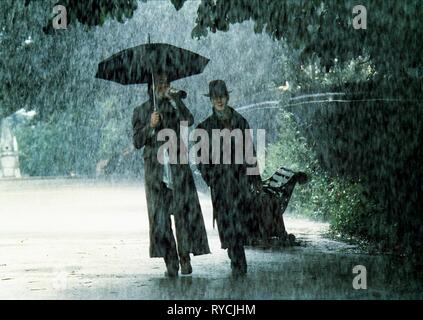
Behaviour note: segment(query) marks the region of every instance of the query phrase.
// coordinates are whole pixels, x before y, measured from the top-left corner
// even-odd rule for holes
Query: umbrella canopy
[[[96,78],[108,80],[120,83],[125,85],[134,84],[151,83],[153,73],[166,73],[169,81],[174,81],[183,78],[202,73],[209,61],[210,60],[196,53],[169,44],[159,43],[149,43],[126,49],[101,62],[98,67]]]

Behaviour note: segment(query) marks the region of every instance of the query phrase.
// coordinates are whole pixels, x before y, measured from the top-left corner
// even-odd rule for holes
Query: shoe
[[[166,268],[165,277],[170,278],[174,278],[178,276],[179,267],[179,263],[178,254],[174,251],[170,251],[170,253],[169,253],[164,256],[164,260],[166,265]]]
[[[188,258],[182,258],[181,256],[180,260],[181,270],[181,274],[186,275],[191,274],[192,272],[192,267],[191,265],[189,255]]]
[[[231,261],[231,264],[232,274],[234,277],[238,277],[246,275],[247,271],[247,263],[245,253],[243,246],[238,246],[236,247],[228,248],[228,254]]]
[[[169,271],[169,269],[164,273],[165,277],[170,278],[174,278],[178,277],[178,270],[174,270],[170,269]]]
[[[235,278],[237,278],[245,276],[247,273],[247,265],[245,260],[241,260],[239,261],[231,261],[232,276]]]
[[[247,269],[240,266],[236,267],[232,267],[232,277],[237,278],[245,277],[247,273]]]
[[[174,278],[178,276],[179,266],[179,262],[176,256],[176,259],[171,259],[167,257],[165,257],[165,262],[167,271],[165,273],[165,277],[172,278]]]

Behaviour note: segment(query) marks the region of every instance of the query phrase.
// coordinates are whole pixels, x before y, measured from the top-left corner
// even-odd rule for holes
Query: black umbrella
[[[101,62],[98,67],[96,78],[104,79],[120,83],[125,85],[134,84],[151,83],[153,73],[166,73],[170,82],[179,79],[202,73],[209,61],[210,60],[196,53],[169,44],[159,43],[148,43],[124,50]]]

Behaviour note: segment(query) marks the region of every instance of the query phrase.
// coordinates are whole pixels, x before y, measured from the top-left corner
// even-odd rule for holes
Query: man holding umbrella
[[[161,146],[165,143],[158,138],[159,131],[165,129],[175,131],[177,138],[177,154],[181,155],[186,151],[186,147],[181,140],[179,129],[182,121],[191,126],[194,120],[192,115],[181,99],[187,94],[182,91],[175,91],[170,89],[170,82],[181,78],[200,73],[208,62],[208,59],[189,51],[166,44],[156,44],[143,45],[125,50],[100,63],[97,77],[115,81],[126,84],[139,83],[148,83],[149,99],[140,106],[134,109],[132,121],[134,146],[138,149],[144,148],[144,154],[145,185],[150,231],[150,257],[163,257],[167,268],[166,276],[177,277],[180,263],[182,274],[192,274],[192,268],[190,262],[190,254],[199,255],[210,253],[203,217],[191,170],[188,164],[178,162],[169,161],[169,152]],[[171,214],[174,215],[177,242],[175,241],[171,225]]]
[[[150,257],[164,257],[168,276],[175,276],[179,268],[178,257],[178,252],[182,274],[188,274],[192,272],[189,253],[197,255],[209,253],[207,239],[200,205],[189,165],[168,163],[168,154],[158,155],[161,144],[157,139],[157,133],[162,129],[171,129],[178,133],[180,121],[187,121],[188,125],[192,125],[194,120],[192,115],[182,101],[178,94],[171,95],[169,83],[165,74],[156,74],[154,82],[150,86],[150,99],[139,107],[135,108],[132,121],[133,127],[133,136],[134,144],[137,149],[144,147],[145,177],[146,192],[150,223]],[[171,225],[170,214],[174,214],[178,250],[176,248]],[[157,159],[163,155],[164,164],[162,165]],[[180,141],[178,141],[178,154],[185,151],[180,149]],[[156,111],[154,111],[154,100],[156,100]],[[151,89],[154,84],[155,94]],[[178,140],[182,139],[178,134]]]

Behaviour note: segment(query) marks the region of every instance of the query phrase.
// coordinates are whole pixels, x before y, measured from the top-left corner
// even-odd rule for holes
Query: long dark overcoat
[[[256,186],[261,183],[260,175],[247,175],[247,167],[256,167],[256,164],[247,164],[245,156],[243,163],[235,164],[235,149],[236,141],[232,137],[231,150],[231,164],[223,164],[223,140],[221,140],[219,154],[220,152],[220,164],[213,164],[213,145],[212,141],[213,129],[217,129],[222,130],[226,128],[230,130],[240,129],[243,134],[244,146],[245,149],[245,135],[252,141],[248,131],[249,127],[248,121],[232,108],[230,108],[232,115],[231,119],[227,121],[221,121],[213,108],[213,114],[198,125],[196,129],[202,129],[206,131],[209,137],[210,142],[209,149],[209,164],[202,163],[196,164],[206,182],[210,188],[212,201],[214,218],[217,223],[219,235],[221,242],[221,247],[225,249],[235,244],[245,244],[248,236],[258,227],[257,221],[255,217],[257,213],[252,205],[254,197],[251,191],[251,186]],[[255,157],[255,148],[253,152]]]
[[[173,107],[167,99],[157,102],[157,109],[163,117],[154,131],[150,126],[150,117],[154,110],[153,103],[151,99],[134,109],[132,121],[133,129],[133,141],[135,148],[140,149],[144,147],[143,157],[144,161],[146,198],[148,209],[150,241],[150,257],[164,257],[173,235],[168,233],[165,222],[171,212],[175,217],[176,233],[179,251],[198,255],[210,253],[203,217],[193,177],[189,164],[181,164],[178,156],[178,164],[170,164],[173,181],[173,203],[169,204],[170,212],[163,211],[163,202],[168,200],[164,198],[163,170],[164,166],[159,162],[157,156],[161,145],[166,142],[157,140],[157,134],[162,129],[172,129],[177,135],[177,155],[186,151],[186,146],[181,142],[180,121],[188,121],[188,126],[192,125],[194,121],[191,113],[179,98],[175,101],[177,108]],[[165,236],[169,241],[163,241],[163,235],[167,232]]]

